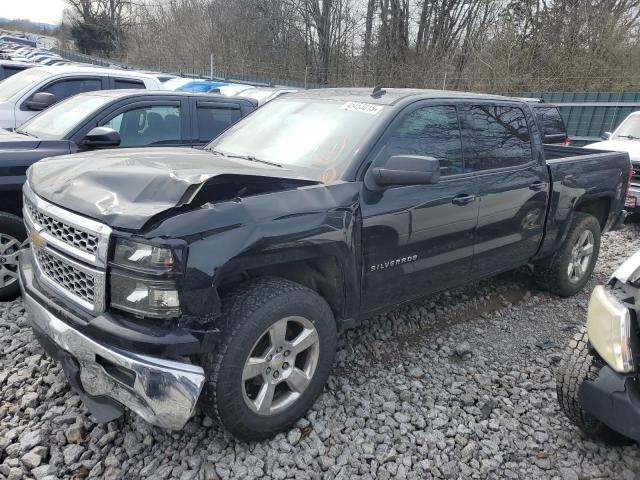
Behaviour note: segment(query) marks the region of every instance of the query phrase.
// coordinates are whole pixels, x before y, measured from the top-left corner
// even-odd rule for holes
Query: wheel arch
[[[606,195],[600,196],[584,196],[577,200],[574,210],[574,212],[578,212],[587,213],[593,216],[598,220],[602,232],[604,232],[610,216],[611,206],[612,201],[610,196]]]
[[[331,309],[338,327],[341,328],[356,313],[359,303],[359,293],[358,278],[352,265],[352,259],[336,252],[319,255],[314,255],[298,251],[280,252],[275,258],[271,255],[263,255],[255,262],[242,261],[218,275],[217,284],[217,289],[222,292],[248,280],[260,277],[274,277],[286,279],[302,285],[318,293],[327,303]]]

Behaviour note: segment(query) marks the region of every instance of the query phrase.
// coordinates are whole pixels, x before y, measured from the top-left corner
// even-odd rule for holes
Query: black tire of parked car
[[[590,353],[586,327],[582,327],[580,331],[574,336],[565,350],[560,364],[556,374],[556,385],[558,401],[561,408],[570,421],[581,429],[585,434],[594,439],[617,445],[629,444],[633,441],[614,431],[582,408],[578,398],[580,385],[587,379],[594,380],[604,364],[600,359]]]
[[[276,277],[261,277],[249,281],[222,294],[222,318],[221,336],[217,351],[204,356],[202,365],[207,378],[201,400],[201,406],[208,415],[237,438],[246,441],[255,441],[267,438],[291,427],[312,405],[322,391],[333,365],[336,350],[337,332],[335,320],[327,302],[314,291],[298,283]],[[294,402],[283,411],[269,415],[260,415],[252,410],[245,402],[243,379],[243,371],[246,361],[263,332],[280,320],[292,316],[304,317],[313,323],[319,338],[319,355],[315,370],[307,387]]]
[[[25,240],[27,236],[23,221],[19,217],[5,212],[0,212],[0,235],[6,237],[10,237],[21,243]],[[20,288],[17,276],[11,284],[0,288],[0,301],[9,301],[15,299],[20,293]],[[17,265],[4,265],[0,265],[0,271],[3,271],[5,268],[15,270],[17,269]],[[17,251],[17,248],[11,248],[12,252]],[[0,255],[0,262],[2,259],[2,255]]]
[[[598,258],[601,240],[601,228],[597,219],[588,213],[576,212],[566,237],[562,245],[549,263],[534,265],[534,277],[538,286],[543,289],[563,297],[573,296],[582,290],[590,278]],[[568,271],[569,265],[572,259],[572,251],[580,236],[587,230],[592,233],[594,242],[593,251],[588,265],[579,281],[571,283]]]

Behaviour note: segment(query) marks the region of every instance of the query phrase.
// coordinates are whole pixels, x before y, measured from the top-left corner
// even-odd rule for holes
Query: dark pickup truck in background
[[[525,102],[504,97],[427,90],[335,89],[293,93],[264,106],[226,131],[203,150],[157,149],[95,152],[47,159],[31,166],[25,186],[25,219],[32,243],[20,251],[20,282],[35,334],[48,353],[62,362],[70,382],[97,419],[108,422],[128,407],[155,425],[179,430],[191,416],[197,402],[235,436],[247,440],[265,438],[291,426],[311,405],[322,390],[333,363],[337,332],[397,304],[525,265],[531,265],[539,285],[562,296],[574,295],[586,284],[597,260],[602,232],[619,227],[625,218],[623,207],[631,167],[627,153],[597,152],[581,148],[544,146],[531,107]]]
[[[258,107],[256,100],[224,97],[216,95],[144,90],[137,89],[88,92],[74,96],[47,109],[12,132],[0,129],[0,299],[8,299],[18,295],[17,270],[17,246],[26,236],[22,220],[22,188],[27,168],[35,162],[44,158],[78,152],[90,152],[96,149],[138,147],[176,146],[201,148],[232,124]]]

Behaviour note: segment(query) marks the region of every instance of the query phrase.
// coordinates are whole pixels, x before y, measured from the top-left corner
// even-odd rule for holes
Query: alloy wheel
[[[261,415],[273,415],[283,411],[297,400],[309,385],[317,367],[319,356],[319,335],[313,323],[304,317],[290,316],[278,320],[262,333],[252,348],[243,368],[242,381],[243,396],[246,403],[252,411]]]
[[[8,287],[16,282],[18,278],[18,267],[20,242],[15,238],[9,235],[0,232],[0,288]]]
[[[595,242],[593,233],[589,230],[584,230],[579,236],[571,251],[571,255],[567,269],[568,276],[570,282],[575,283],[579,282],[585,275],[589,266],[593,254]]]

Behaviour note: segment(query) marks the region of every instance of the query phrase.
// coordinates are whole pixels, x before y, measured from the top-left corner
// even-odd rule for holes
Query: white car
[[[584,146],[591,149],[627,152],[631,160],[633,171],[630,188],[626,199],[625,206],[629,211],[640,211],[640,111],[636,112],[632,112],[616,129],[613,133],[607,132],[603,135],[604,141]]]
[[[0,82],[0,128],[12,130],[54,103],[82,92],[101,90],[142,88],[151,89],[161,89],[161,83],[156,76],[126,70],[108,69],[101,67],[60,65],[62,66],[45,66],[27,69]]]

